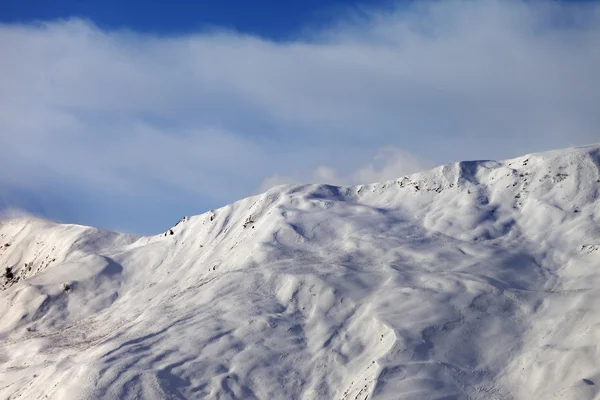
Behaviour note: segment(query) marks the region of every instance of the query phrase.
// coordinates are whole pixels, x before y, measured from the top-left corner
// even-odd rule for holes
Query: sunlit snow
[[[530,155],[507,161],[460,162],[388,182],[346,188],[323,185],[278,186],[265,193],[201,215],[183,218],[177,225],[154,237],[134,237],[76,225],[63,225],[30,217],[5,217],[0,223],[0,398],[14,399],[361,399],[600,399],[600,145]]]

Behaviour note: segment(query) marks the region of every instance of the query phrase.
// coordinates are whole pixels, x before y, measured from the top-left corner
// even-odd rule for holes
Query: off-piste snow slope
[[[184,218],[169,231],[152,237],[134,237],[76,225],[63,225],[29,217],[5,218],[0,224],[0,399],[346,399],[600,399],[600,144],[497,161],[460,162],[388,182],[346,188],[323,185],[283,186],[198,216]]]

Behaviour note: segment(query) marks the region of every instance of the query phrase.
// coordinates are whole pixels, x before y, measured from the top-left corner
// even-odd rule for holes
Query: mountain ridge
[[[574,398],[597,399],[600,370],[593,338],[600,336],[599,319],[587,305],[599,299],[597,266],[600,241],[600,144],[528,155],[505,161],[475,161],[450,164],[391,181],[351,187],[324,185],[285,185],[181,221],[160,235],[137,237],[75,225],[61,225],[35,218],[5,219],[0,222],[0,264],[14,275],[0,286],[0,367],[0,396],[14,398],[299,398],[542,399]]]

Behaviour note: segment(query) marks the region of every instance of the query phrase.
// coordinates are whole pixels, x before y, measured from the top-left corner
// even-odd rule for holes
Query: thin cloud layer
[[[391,180],[418,172],[434,166],[432,162],[418,158],[400,149],[390,147],[386,147],[377,152],[372,161],[347,174],[341,174],[334,167],[327,165],[322,165],[314,169],[311,174],[301,173],[294,175],[281,176],[276,174],[265,179],[260,186],[261,191],[265,191],[272,187],[277,185],[297,183],[322,183],[343,186],[350,186]]]
[[[284,179],[329,180],[348,183],[392,178],[391,173],[414,172],[414,160],[403,156],[374,167],[374,157],[388,146],[434,164],[473,158],[506,158],[523,153],[592,142],[600,140],[600,78],[600,6],[593,3],[577,4],[489,0],[478,2],[463,1],[421,2],[411,8],[346,14],[336,25],[320,31],[307,30],[297,41],[275,42],[233,32],[209,32],[173,37],[159,37],[123,31],[103,31],[82,20],[57,21],[35,25],[0,25],[0,166],[3,170],[0,185],[31,194],[70,211],[63,219],[109,227],[145,232],[156,232],[181,215],[200,212],[255,192],[265,182]]]

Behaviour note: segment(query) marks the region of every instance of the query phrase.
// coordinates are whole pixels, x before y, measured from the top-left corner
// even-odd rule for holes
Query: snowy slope
[[[531,155],[512,160],[456,163],[389,182],[346,188],[323,185],[283,186],[199,216],[187,217],[165,233],[150,237],[133,237],[80,226],[62,225],[27,217],[4,219],[0,226],[0,269],[10,268],[9,278],[0,278],[0,398],[25,399],[483,399],[600,399],[600,144]]]

